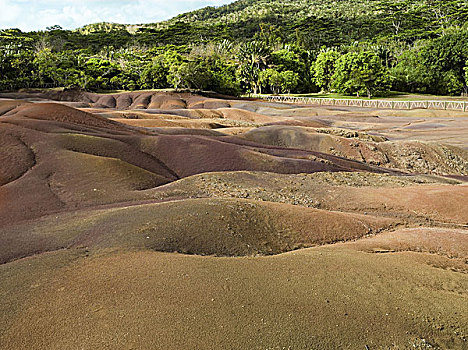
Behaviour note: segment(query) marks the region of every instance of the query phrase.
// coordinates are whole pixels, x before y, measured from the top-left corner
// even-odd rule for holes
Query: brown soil
[[[246,139],[264,144],[324,152],[338,156],[388,168],[399,169],[409,172],[446,175],[451,174],[468,175],[468,150],[432,142],[401,141],[385,142],[384,138],[357,132],[328,129],[314,129],[299,127],[286,127],[270,126],[251,130],[242,136]]]
[[[72,90],[2,94],[0,101],[0,331],[0,349],[417,349],[467,349],[468,333],[466,305],[468,286],[468,154],[468,115],[425,111],[395,112],[326,107],[295,106],[173,92],[138,92],[102,95]]]
[[[148,252],[102,251],[99,255],[69,251],[63,251],[0,266],[3,282],[0,287],[2,309],[9,322],[4,324],[0,342],[5,349],[122,348],[158,349],[231,348],[250,349],[284,348],[309,349],[407,349],[420,348],[465,349],[467,316],[465,311],[467,283],[466,274],[452,272],[441,267],[448,260],[444,257],[415,253],[371,254],[344,247],[322,247],[268,258],[217,258]]]

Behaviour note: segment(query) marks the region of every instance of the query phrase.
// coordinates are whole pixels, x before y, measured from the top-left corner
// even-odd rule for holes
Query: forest
[[[43,31],[23,32],[18,29],[0,30],[0,90],[8,91],[26,88],[79,88],[90,91],[129,90],[175,88],[215,91],[227,95],[239,95],[247,93],[308,93],[322,91],[361,96],[384,96],[391,91],[445,95],[468,94],[468,0],[369,0],[365,1],[349,0],[314,1],[296,0],[241,0],[221,7],[210,7],[180,15],[166,22],[137,25],[99,23],[72,30],[66,30],[55,24]]]

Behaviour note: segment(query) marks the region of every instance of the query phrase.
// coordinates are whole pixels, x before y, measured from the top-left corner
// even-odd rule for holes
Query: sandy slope
[[[468,209],[466,116],[413,111],[397,113],[382,111],[291,106],[180,93],[142,92],[102,95],[75,91],[7,94],[15,100],[0,100],[0,337],[1,349],[467,349],[468,247]]]
[[[429,348],[432,343],[446,349],[463,349],[466,344],[466,291],[468,287],[466,274],[444,270],[447,258],[413,253],[376,254],[361,252],[345,247],[324,247],[266,258],[213,258],[149,252],[102,252],[97,256],[64,251],[0,266],[3,282],[0,288],[0,304],[9,320],[0,339],[3,348],[42,349],[80,348],[201,349],[279,349],[283,348],[306,349],[358,349],[362,348],[387,349]]]

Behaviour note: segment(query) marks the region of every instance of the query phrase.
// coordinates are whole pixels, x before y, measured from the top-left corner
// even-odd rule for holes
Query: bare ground
[[[189,93],[138,92],[109,95],[88,94],[82,91],[9,93],[0,103],[0,349],[448,349],[467,349],[468,246],[467,115],[425,111],[381,111],[294,106],[193,95]]]

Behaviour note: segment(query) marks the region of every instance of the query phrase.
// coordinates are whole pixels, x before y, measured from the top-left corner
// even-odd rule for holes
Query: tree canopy
[[[224,6],[210,7],[180,15],[170,20],[156,24],[130,25],[106,23],[93,24],[74,30],[65,30],[59,26],[51,25],[45,31],[23,32],[17,29],[0,30],[0,90],[7,90],[34,87],[78,87],[89,90],[179,88],[208,89],[228,94],[267,92],[275,93],[288,92],[300,93],[332,90],[343,93],[376,96],[387,93],[389,89],[411,92],[458,95],[467,92],[466,70],[468,58],[468,0],[363,0],[240,0]]]

